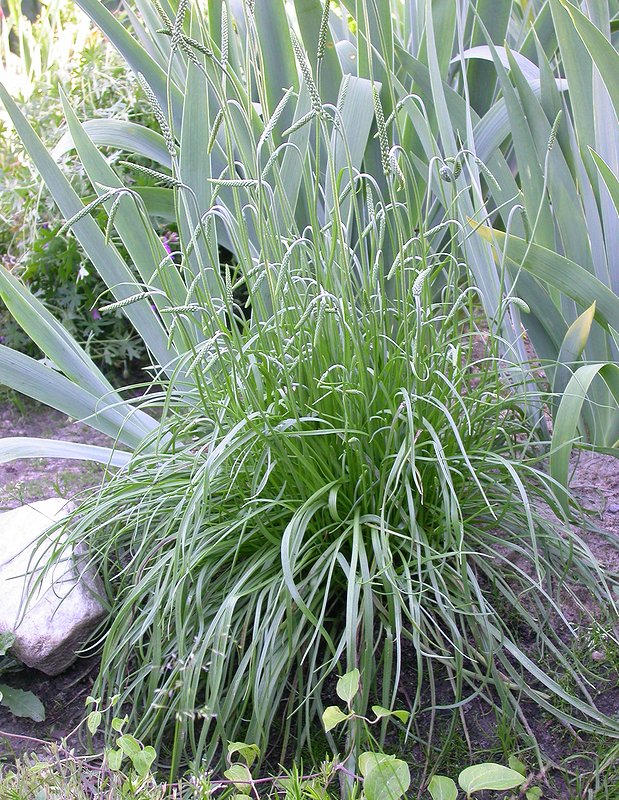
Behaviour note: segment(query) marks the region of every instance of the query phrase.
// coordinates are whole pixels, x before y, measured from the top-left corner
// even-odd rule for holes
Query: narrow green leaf
[[[341,177],[336,192],[341,195],[355,175],[361,171],[361,167],[368,143],[374,118],[374,107],[372,82],[351,76],[340,86],[339,101],[341,112],[341,130],[338,126],[333,132],[331,140],[331,156],[336,179]],[[330,171],[327,176],[326,191],[326,208],[327,218],[337,201]],[[344,218],[351,202],[349,198],[340,205],[340,212]]]
[[[557,113],[552,120],[548,119],[540,97],[536,96],[516,60],[516,54],[507,49],[508,60],[511,66],[511,75],[516,87],[522,115],[530,132],[534,150],[530,158],[526,158],[518,164],[518,171],[521,178],[521,188],[526,198],[530,191],[532,172],[537,169],[546,189],[543,194],[547,212],[547,222],[543,224],[543,218],[529,217],[530,225],[535,225],[535,242],[556,250],[555,241],[562,241],[562,254],[594,272],[594,266],[588,232],[578,185],[571,172],[557,137],[558,130],[569,125],[569,120],[564,124],[565,113],[557,119]],[[551,125],[556,119],[558,127]],[[549,144],[552,140],[553,144],[549,151]],[[527,210],[534,213],[528,205]]]
[[[4,87],[0,83],[0,97],[18,133],[65,219],[70,219],[83,210],[84,206],[70,184]],[[113,246],[106,243],[104,235],[92,218],[85,216],[73,225],[73,229],[88,256],[118,301],[131,296],[140,290],[132,273]],[[171,371],[176,355],[168,346],[166,332],[147,301],[126,307],[125,312],[161,366]]]
[[[18,391],[66,414],[74,419],[82,421],[130,448],[138,447],[145,435],[145,430],[142,424],[145,414],[141,417],[135,409],[131,410],[128,403],[125,408],[109,406],[101,397],[92,394],[49,367],[21,353],[0,344],[0,383]],[[156,427],[156,422],[152,420],[151,431]]]
[[[536,242],[551,248],[554,243],[554,224],[546,193],[541,157],[536,147],[533,133],[529,119],[517,93],[508,77],[497,49],[491,45],[490,49],[493,55],[498,78],[505,101],[510,123],[510,135],[520,175],[526,174],[527,178],[523,186],[523,197],[525,207],[529,220],[538,220],[535,235]],[[519,62],[509,59],[509,53],[503,52],[513,71],[519,71]],[[545,151],[548,136],[542,145]]]
[[[450,114],[447,100],[448,94],[442,79],[438,61],[438,54],[433,19],[433,3],[426,3],[427,21],[427,51],[432,103],[437,120],[443,147],[443,156],[455,157],[460,149],[457,141],[461,133],[455,128]],[[466,237],[463,244],[466,260],[471,266],[475,280],[481,291],[481,295],[485,310],[490,318],[494,317],[501,303],[499,274],[494,266],[490,249],[486,244],[471,237]],[[485,213],[485,209],[480,208],[480,200],[475,193],[459,192],[458,209],[461,223],[466,225],[466,218],[474,218],[477,212]],[[520,337],[509,323],[505,323],[502,333],[524,359],[524,350]],[[469,130],[473,122],[470,109],[464,108],[463,130]]]
[[[619,179],[598,153],[589,146],[589,151],[604,182],[607,188],[617,212],[619,215]]]
[[[186,293],[185,286],[176,267],[169,265],[165,272],[165,278],[160,274],[159,265],[166,256],[166,252],[155,231],[148,228],[147,222],[139,212],[133,198],[124,195],[119,201],[118,213],[114,216],[114,225],[126,248],[133,263],[137,266],[141,279],[145,286],[165,291],[167,295],[155,294],[150,301],[160,308],[170,304],[181,304],[185,301]],[[83,166],[89,179],[99,195],[106,190],[102,187],[117,189],[123,188],[122,182],[87,135],[69,104],[65,95],[61,92],[63,107],[71,135]],[[114,201],[110,200],[105,204],[108,214]],[[183,349],[178,336],[175,341],[179,351]],[[94,266],[98,268],[98,262],[94,260]]]
[[[586,345],[594,318],[595,312],[595,301],[591,306],[576,319],[569,328],[567,332],[559,359],[560,361],[569,362],[574,362],[579,359]]]
[[[315,75],[320,77],[319,88],[324,102],[335,105],[342,76],[342,71],[332,37],[329,28],[326,32],[325,46],[319,73],[317,60],[320,28],[323,17],[323,9],[327,6],[327,14],[330,0],[294,0],[295,10],[302,41]]]
[[[100,0],[76,0],[77,4],[106,35],[136,74],[142,74],[155,93],[160,104],[166,113],[168,108],[168,93],[166,72],[146,52],[138,42],[105,6]],[[180,90],[173,82],[169,89],[172,100],[172,111],[175,118],[175,123],[180,125],[180,116],[182,108],[182,96]]]
[[[568,81],[573,119],[579,146],[584,148],[595,143],[594,117],[592,83],[592,63],[585,47],[575,28],[568,11],[559,0],[550,0],[549,4],[552,14],[553,26],[558,42],[563,72]]]
[[[106,395],[121,403],[123,401],[84,350],[77,343],[62,324],[51,314],[35,296],[6,269],[0,265],[0,297],[16,321],[33,341],[69,379],[95,394]]]
[[[578,33],[600,73],[608,91],[616,113],[619,119],[619,82],[617,78],[619,71],[619,54],[613,45],[596,25],[573,5],[565,0],[559,0],[571,18]]]
[[[580,304],[590,306],[596,303],[596,319],[606,326],[619,330],[619,297],[593,275],[581,266],[548,249],[520,238],[485,226],[476,228],[477,233],[488,242],[501,245],[503,249],[507,245],[507,260],[516,268],[521,267],[539,279],[560,291]]]
[[[255,14],[254,18],[264,65],[264,85],[266,92],[268,116],[272,114],[280,99],[282,90],[286,87],[292,86],[296,88],[299,84],[297,67],[291,41],[290,31],[291,27],[286,11],[286,5],[282,3],[263,3],[256,3]],[[282,123],[286,122],[285,118]]]
[[[135,0],[136,11],[140,14],[141,20],[137,15],[132,7],[128,6],[124,11],[130,24],[132,33],[146,52],[162,69],[166,69],[169,59],[171,47],[168,37],[160,35],[152,36],[153,27],[150,23],[154,15],[158,21],[155,29],[161,29],[162,22],[157,18],[152,5]]]
[[[510,65],[506,48],[495,45],[492,49],[487,45],[480,45],[465,50],[462,54],[462,58],[467,59],[481,59],[487,61],[494,61],[493,49],[499,59],[501,64],[508,70]],[[527,80],[532,84],[540,81],[540,70],[534,63],[519,53],[516,52],[511,54]],[[452,63],[460,61],[460,54],[452,59]]]
[[[166,168],[171,168],[171,158],[162,135],[142,125],[122,120],[108,119],[93,119],[82,122],[82,127],[92,141],[99,146],[111,147],[136,154],[153,161]],[[57,160],[76,147],[70,131],[66,131],[52,151],[53,157]]]
[[[137,186],[132,188],[140,197],[143,201],[149,216],[158,218],[161,222],[170,223],[176,223],[176,214],[174,193],[174,189],[162,187],[139,187]]]
[[[569,461],[583,405],[592,382],[598,376],[604,380],[617,406],[614,416],[614,421],[606,435],[600,434],[601,443],[610,448],[618,446],[617,433],[619,429],[619,365],[610,363],[583,365],[576,370],[566,387],[554,420],[552,444],[549,467],[551,476],[562,485],[568,487]],[[568,496],[560,497],[566,511],[568,506]]]
[[[282,161],[281,172],[285,202],[280,210],[280,216],[283,223],[297,207],[303,172],[303,166],[309,144],[309,139],[311,126],[305,125],[289,135],[288,142],[295,146],[286,148]],[[306,85],[302,84],[300,90],[292,122],[295,123],[302,119],[311,110],[311,104]]]
[[[209,130],[212,120],[209,110],[209,92],[207,79],[194,65],[188,64],[185,100],[180,141],[179,177],[186,186],[190,187],[195,197],[196,208],[185,192],[179,193],[178,201],[179,205],[179,232],[185,241],[189,241],[193,232],[200,222],[200,214],[211,206],[213,189],[209,181],[220,173],[213,173],[212,162],[215,158],[204,149],[204,131]],[[209,249],[203,237],[199,236],[187,261],[190,268],[194,275],[201,274],[210,294],[213,299],[221,297],[221,291],[213,260],[209,254]],[[217,251],[216,244],[212,248]]]
[[[468,64],[466,72],[470,103],[478,113],[485,113],[491,106],[495,100],[496,94],[496,75],[491,63],[472,62]],[[498,4],[493,0],[476,0],[476,13],[484,22],[491,41],[498,43],[508,40],[508,31],[511,21],[511,15],[512,7],[510,3],[502,3]],[[485,32],[481,30],[479,26],[474,25],[471,34],[470,46],[483,45]]]
[[[578,714],[561,711],[561,719],[572,725],[577,725],[580,729],[608,735],[608,731],[612,731],[616,736],[619,732],[619,725],[616,719],[600,711],[591,704],[571,694],[527,656],[515,643],[508,638],[494,624],[488,623],[488,630],[496,643],[500,643],[511,659],[502,659],[503,670],[515,681],[522,677],[522,669],[527,671],[534,681],[537,681],[551,693],[565,702],[567,708]],[[541,691],[536,691],[535,696],[537,704],[551,713],[556,712],[556,706],[549,702]],[[600,578],[603,579],[603,574],[600,569]],[[519,666],[514,668],[511,661]]]
[[[0,464],[23,458],[55,458],[93,461],[115,467],[122,467],[129,463],[131,453],[104,447],[66,441],[31,437],[9,437],[0,439]]]

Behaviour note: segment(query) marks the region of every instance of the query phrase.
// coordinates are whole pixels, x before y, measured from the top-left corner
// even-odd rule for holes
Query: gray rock
[[[16,638],[11,653],[25,664],[49,675],[55,675],[65,670],[76,658],[76,652],[87,639],[104,615],[104,610],[97,597],[103,594],[101,582],[91,569],[87,569],[79,552],[72,552],[65,543],[66,537],[57,532],[47,537],[44,544],[39,544],[45,531],[69,513],[70,505],[61,497],[34,503],[0,514],[0,632],[12,632]],[[46,563],[52,547],[61,554],[55,566],[45,574],[41,574],[41,566]]]

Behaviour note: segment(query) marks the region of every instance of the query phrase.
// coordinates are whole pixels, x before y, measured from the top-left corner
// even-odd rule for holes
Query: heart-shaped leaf
[[[99,710],[95,710],[90,713],[87,718],[87,726],[90,733],[94,735],[98,728],[101,722],[102,718],[102,714]]]
[[[519,773],[524,776],[526,776],[526,765],[520,760],[513,755],[509,757],[508,764],[509,768]]]
[[[408,765],[402,760],[393,758],[378,761],[370,770],[364,781],[364,793],[367,800],[399,800],[406,792],[410,785],[410,773]]]
[[[142,751],[142,748],[139,742],[132,736],[128,734],[125,734],[117,738],[117,745],[123,752],[127,756],[132,759]]]
[[[120,770],[124,754],[122,750],[118,749],[114,749],[108,748],[105,752],[105,756],[108,767],[113,771],[117,771]]]
[[[484,790],[508,790],[521,785],[525,781],[525,777],[515,770],[493,763],[484,763],[466,768],[460,774],[458,780],[461,788],[468,794]]]
[[[4,684],[0,684],[0,694],[2,704],[6,706],[14,716],[29,718],[37,722],[41,722],[45,720],[45,709],[41,701],[32,692],[14,688]]]
[[[0,634],[0,656],[4,656],[14,643],[15,637],[13,633],[9,632],[4,632]]]
[[[224,773],[225,777],[234,783],[236,790],[243,795],[250,795],[251,789],[252,777],[248,767],[244,764],[237,763],[230,766]]]
[[[322,717],[323,724],[326,732],[328,732],[342,722],[348,719],[349,715],[344,713],[338,706],[329,706],[324,711]]]
[[[250,744],[242,742],[228,742],[228,756],[231,761],[230,757],[237,753],[245,762],[250,768],[256,758],[260,755],[260,748],[255,744]]]
[[[436,775],[431,778],[428,786],[428,790],[433,800],[457,800],[458,791],[455,783],[450,777]]]
[[[408,711],[402,710],[395,710],[393,711],[379,705],[375,705],[371,707],[374,714],[375,714],[377,719],[379,719],[391,716],[395,717],[404,723],[408,721],[410,714]]]
[[[370,752],[362,752],[359,757],[358,763],[361,774],[364,778],[368,776],[371,770],[375,768],[383,761],[391,761],[395,760],[395,756],[382,753]]]
[[[345,703],[350,703],[359,690],[360,678],[360,674],[359,670],[355,668],[339,678],[336,687],[336,693]]]
[[[131,758],[132,763],[135,770],[140,777],[143,778],[147,775],[156,757],[156,750],[151,746],[146,746],[138,753]]]

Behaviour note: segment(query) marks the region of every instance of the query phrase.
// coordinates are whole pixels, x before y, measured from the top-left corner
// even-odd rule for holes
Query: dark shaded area
[[[2,681],[11,686],[32,692],[43,701],[46,712],[45,722],[37,722],[24,718],[15,717],[7,708],[0,704],[0,759],[11,760],[25,753],[45,754],[45,741],[60,743],[67,736],[67,745],[79,751],[84,748],[84,730],[74,732],[86,716],[85,700],[91,692],[98,665],[98,658],[91,657],[87,659],[78,659],[73,666],[59,676],[51,677],[35,670],[28,669],[2,675]]]

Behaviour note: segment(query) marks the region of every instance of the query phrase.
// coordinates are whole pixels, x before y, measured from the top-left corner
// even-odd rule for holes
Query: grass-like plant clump
[[[394,704],[399,685],[406,683],[416,713],[448,683],[452,702],[460,702],[482,690],[515,709],[522,693],[552,709],[547,692],[561,694],[560,686],[533,665],[513,634],[518,628],[560,658],[569,627],[555,593],[568,571],[602,603],[606,585],[584,543],[565,526],[558,528],[539,514],[539,499],[557,508],[552,484],[539,467],[539,452],[528,441],[524,391],[507,383],[510,365],[480,322],[476,292],[461,286],[456,264],[442,253],[431,255],[423,236],[407,243],[407,256],[388,271],[381,257],[389,236],[403,233],[406,211],[379,198],[375,192],[370,216],[359,191],[350,208],[361,234],[352,246],[335,222],[283,243],[267,241],[269,268],[258,276],[241,261],[224,306],[210,309],[215,332],[177,365],[180,376],[194,388],[179,394],[173,382],[158,403],[163,413],[150,451],[146,446],[80,510],[71,530],[76,541],[87,538],[96,563],[102,565],[112,603],[98,690],[110,694],[120,686],[143,739],[150,741],[173,731],[175,760],[183,750],[211,762],[226,741],[245,740],[264,746],[274,726],[301,746],[311,737],[324,680],[338,669],[360,666],[365,679],[361,707],[381,685],[383,705]],[[605,719],[586,703],[569,697],[565,720],[574,713],[594,727]],[[245,285],[255,317],[248,322],[234,303],[235,284]],[[207,309],[212,301],[205,294],[197,300]],[[262,202],[250,189],[247,204]],[[180,324],[189,311],[176,311]]]
[[[618,736],[619,724],[597,710],[587,688],[586,671],[570,654],[574,631],[561,603],[567,598],[585,616],[614,603],[607,579],[582,539],[566,524],[567,491],[541,468],[547,449],[536,428],[542,404],[526,362],[519,311],[530,309],[515,292],[520,272],[504,258],[499,265],[471,222],[486,220],[485,193],[498,182],[474,150],[472,109],[463,110],[440,77],[451,61],[435,33],[431,3],[425,9],[422,63],[390,35],[397,16],[377,17],[373,4],[359,3],[355,21],[328,2],[294,14],[283,5],[247,3],[242,13],[212,2],[205,17],[199,9],[143,4],[138,45],[101,4],[80,0],[139,75],[162,133],[120,123],[83,126],[65,101],[68,130],[62,149],[76,149],[98,199],[83,204],[5,91],[1,93],[9,114],[66,218],[114,296],[106,311],[124,311],[144,340],[153,362],[142,400],[130,403],[111,387],[81,348],[10,275],[0,270],[0,293],[16,319],[53,362],[57,371],[0,346],[0,380],[83,419],[116,440],[113,450],[71,444],[63,452],[114,466],[100,491],[82,503],[67,527],[74,542],[85,543],[105,582],[111,617],[101,639],[102,660],[96,693],[104,698],[118,692],[136,735],[168,757],[173,776],[184,759],[198,767],[223,759],[227,741],[266,745],[273,733],[299,749],[312,743],[334,671],[360,670],[364,678],[354,709],[362,714],[372,697],[391,709],[403,688],[414,720],[427,707],[460,707],[473,698],[496,704],[526,727],[520,702],[524,696],[570,725]],[[113,141],[158,163],[157,170],[134,165],[158,187],[127,187],[97,148]],[[166,252],[150,219],[164,215],[179,233],[178,250]],[[59,444],[11,441],[13,455],[58,454]],[[604,299],[600,320],[606,327],[615,302],[593,281],[581,300]],[[492,164],[503,179],[509,167],[496,130]],[[578,409],[558,440],[568,454]],[[434,96],[435,113],[413,92],[418,82]],[[90,215],[102,206],[108,214],[105,233]],[[450,36],[464,36],[464,21],[453,18]],[[232,253],[231,264],[220,265],[220,247]],[[569,274],[581,280],[585,270],[574,265]]]

